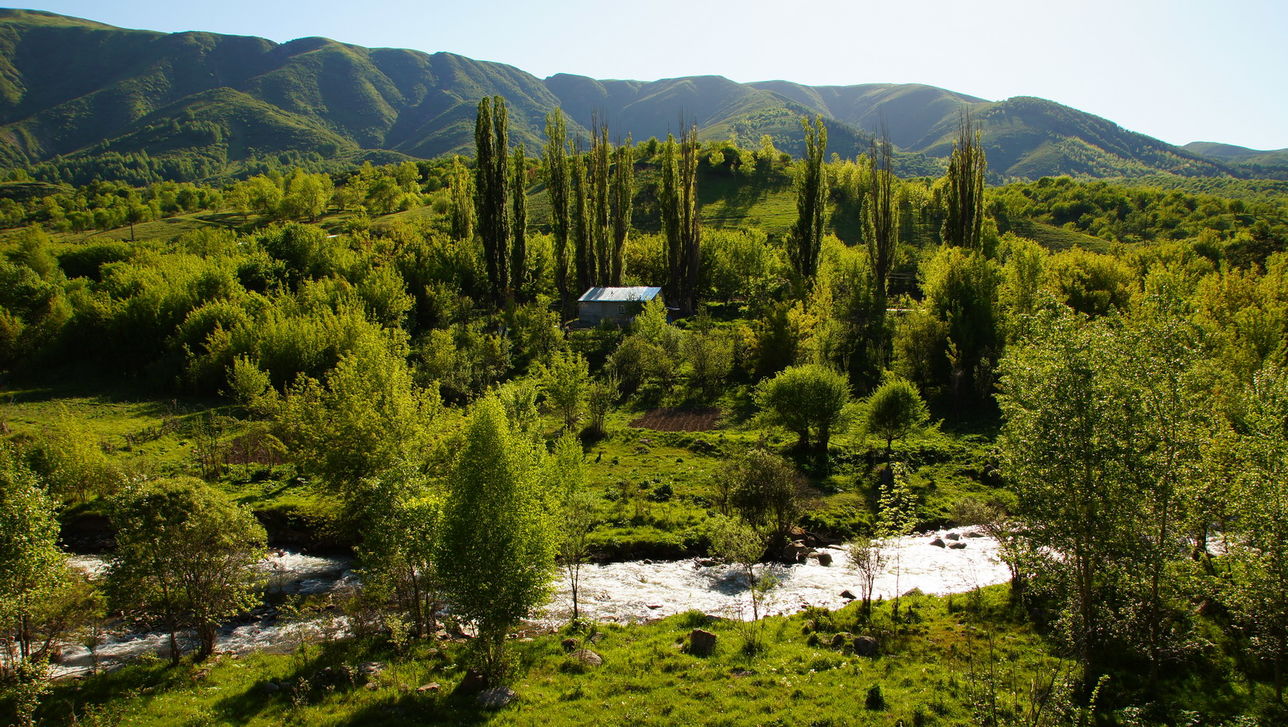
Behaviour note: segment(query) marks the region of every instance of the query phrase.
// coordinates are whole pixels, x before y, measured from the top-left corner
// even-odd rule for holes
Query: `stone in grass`
[[[830,643],[831,647],[839,649],[844,647],[850,638],[850,634],[842,632],[843,633],[837,633],[832,636]]]
[[[416,693],[424,695],[439,692],[441,688],[440,684],[436,682],[432,682],[421,686],[416,689]]]
[[[517,693],[511,688],[504,686],[498,686],[481,691],[476,698],[477,704],[484,709],[495,710],[508,706],[518,699]]]
[[[853,641],[853,649],[856,655],[867,657],[872,657],[876,655],[878,650],[878,643],[876,639],[870,636],[856,636]]]
[[[710,656],[714,651],[716,645],[717,637],[714,633],[701,629],[694,629],[691,631],[689,639],[689,653],[698,656]]]
[[[582,664],[589,667],[597,667],[602,665],[603,661],[602,657],[595,652],[588,649],[581,649],[572,653],[571,657]]]
[[[579,640],[575,638],[570,637],[562,640],[561,645],[565,652],[570,653],[576,650],[580,644]]]

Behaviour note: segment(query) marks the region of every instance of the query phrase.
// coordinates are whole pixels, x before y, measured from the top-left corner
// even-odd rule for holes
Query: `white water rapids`
[[[694,559],[678,561],[633,561],[580,567],[579,608],[584,617],[602,621],[640,622],[694,610],[729,618],[751,618],[750,600],[741,574],[729,565],[704,566]],[[997,543],[986,537],[961,537],[962,548],[937,547],[929,543],[944,532],[895,539],[884,546],[885,568],[875,581],[873,598],[886,598],[915,589],[928,594],[958,593],[1007,581],[1010,572],[997,556]],[[820,565],[816,558],[794,565],[772,564],[757,566],[757,573],[771,575],[777,583],[766,599],[765,614],[795,613],[810,605],[836,609],[848,602],[841,592],[860,594],[859,579],[842,547],[819,550],[833,558],[829,566]],[[344,618],[337,616],[294,624],[281,624],[270,610],[251,622],[221,629],[215,650],[239,654],[254,651],[290,651],[301,642],[345,633]],[[322,594],[356,583],[348,559],[318,557],[286,552],[269,556],[261,566],[269,573],[269,593]],[[100,668],[112,668],[129,659],[166,652],[167,636],[161,632],[112,634],[96,649]],[[560,569],[553,599],[536,621],[540,625],[560,625],[572,617],[571,591],[566,570]],[[66,643],[61,661],[53,667],[55,676],[66,677],[85,673],[91,668],[90,652],[82,644]],[[77,555],[72,564],[94,575],[106,569],[104,559]]]

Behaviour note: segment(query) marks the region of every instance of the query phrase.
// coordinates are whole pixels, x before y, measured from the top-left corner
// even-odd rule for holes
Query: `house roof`
[[[636,286],[638,287],[593,287],[589,289],[579,298],[578,302],[647,302],[656,297],[661,291],[661,287]]]

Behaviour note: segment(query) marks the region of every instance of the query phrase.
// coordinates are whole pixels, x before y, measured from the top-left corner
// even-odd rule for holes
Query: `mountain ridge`
[[[924,84],[866,84],[815,87],[784,80],[738,83],[721,76],[691,76],[649,81],[603,79],[561,72],[542,79],[514,66],[443,52],[363,47],[317,36],[278,43],[263,38],[192,31],[173,33],[127,29],[43,11],[0,9],[0,163],[17,166],[110,153],[203,159],[202,169],[229,169],[248,159],[290,153],[346,158],[375,150],[422,158],[472,151],[474,109],[482,95],[503,95],[509,106],[513,142],[540,148],[546,112],[562,107],[574,137],[584,138],[595,119],[607,122],[614,137],[641,140],[679,131],[681,121],[697,124],[703,140],[732,140],[755,147],[765,134],[782,150],[798,155],[803,146],[799,117],[822,114],[829,126],[829,151],[848,158],[865,151],[884,120],[899,154],[902,174],[937,173],[951,149],[961,111],[968,108],[976,119],[995,180],[1068,174],[1088,176],[1139,176],[1161,173],[1189,176],[1243,176],[1280,173],[1279,152],[1233,157],[1212,145],[1179,148],[1054,101],[1024,95],[996,102]]]

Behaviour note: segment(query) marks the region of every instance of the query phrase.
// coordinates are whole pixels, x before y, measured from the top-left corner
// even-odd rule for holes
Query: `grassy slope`
[[[603,657],[604,666],[588,670],[566,657],[559,644],[562,634],[544,635],[515,644],[521,667],[513,685],[522,698],[514,705],[494,714],[480,712],[469,697],[449,694],[463,676],[461,644],[420,645],[401,659],[379,645],[358,641],[311,647],[294,656],[258,655],[240,659],[220,659],[211,669],[167,669],[159,664],[135,666],[79,684],[61,685],[48,701],[47,725],[63,725],[73,704],[83,714],[87,706],[113,698],[113,707],[129,714],[129,725],[338,725],[425,724],[561,725],[565,724],[706,725],[781,724],[966,724],[972,722],[971,699],[980,692],[980,659],[986,656],[1000,660],[1003,676],[1014,679],[1062,669],[1064,664],[1047,656],[1044,644],[1027,628],[998,617],[1006,589],[992,587],[976,598],[909,597],[901,604],[916,616],[895,635],[890,629],[887,606],[879,608],[872,626],[859,626],[856,606],[822,618],[818,645],[811,645],[808,615],[768,618],[763,624],[766,650],[749,656],[742,651],[744,626],[687,613],[645,626],[602,626],[584,643]],[[373,658],[391,663],[372,688],[292,689],[327,666],[355,665]],[[884,653],[874,658],[857,657],[849,647],[831,648],[832,631],[881,634]],[[682,652],[690,628],[707,627],[719,636],[716,654],[703,658]],[[883,709],[866,709],[865,694],[879,684],[887,704]],[[442,685],[438,693],[417,694],[415,688],[432,681]],[[269,680],[287,685],[279,692],[264,689]],[[1027,705],[1027,695],[1015,694],[1020,705]]]

